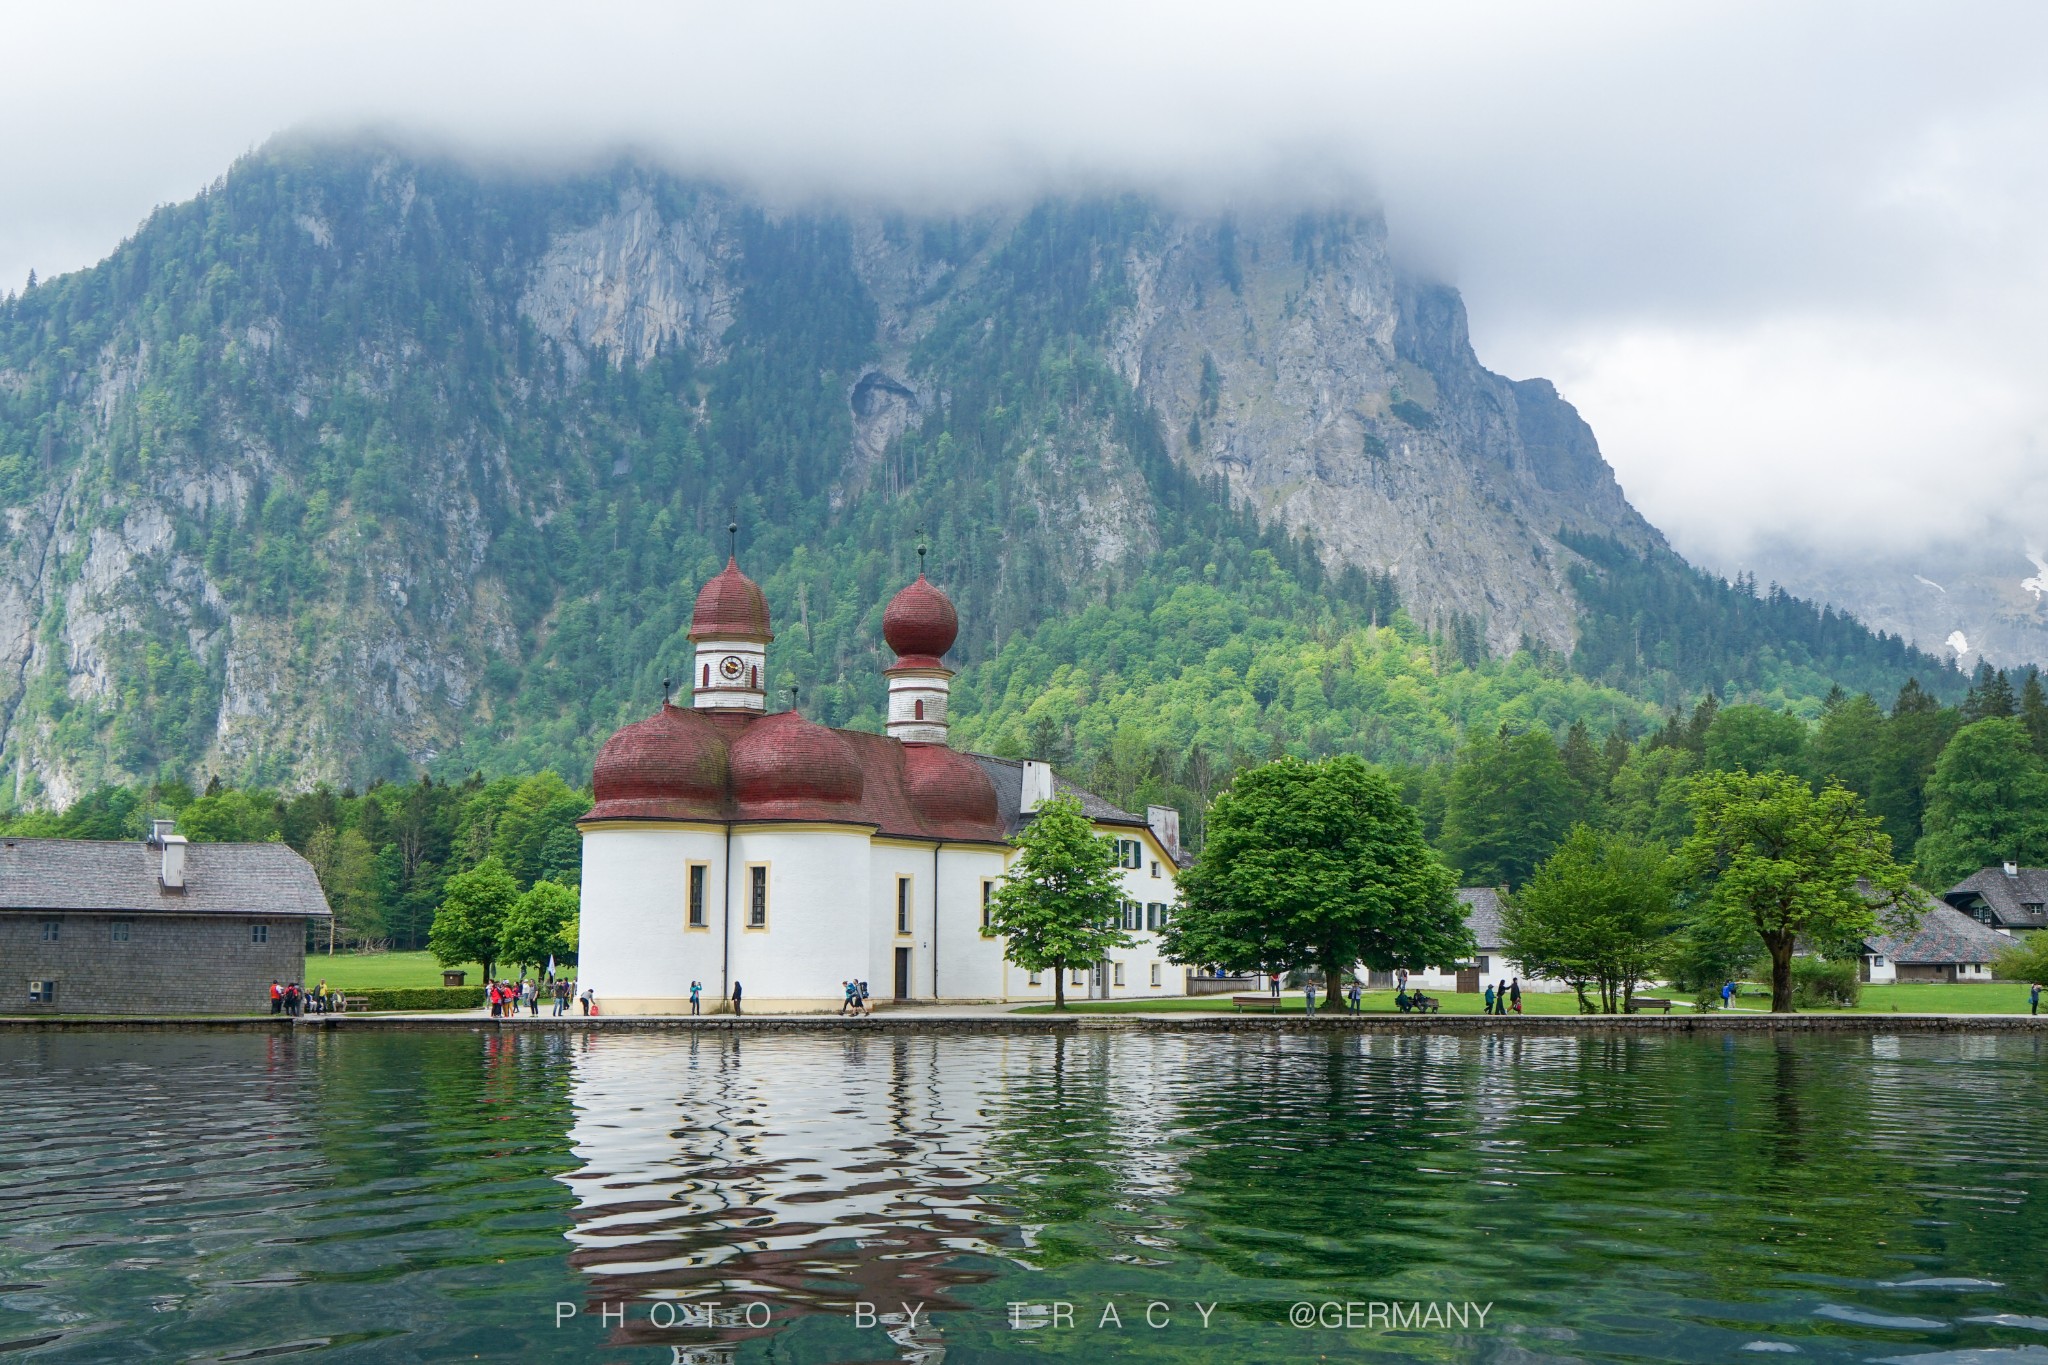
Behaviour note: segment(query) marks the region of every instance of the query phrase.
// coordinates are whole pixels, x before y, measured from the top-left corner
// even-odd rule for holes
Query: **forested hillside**
[[[381,145],[282,143],[248,157],[198,199],[160,210],[102,264],[0,301],[0,801],[60,806],[103,782],[251,783],[283,789],[554,769],[580,782],[603,735],[683,673],[694,587],[721,562],[728,518],[777,615],[774,679],[830,723],[874,725],[880,710],[879,613],[923,542],[962,615],[961,740],[1155,777],[1185,803],[1247,757],[1346,750],[1406,763],[1439,759],[1506,721],[1640,733],[1710,689],[1815,715],[1832,685],[1890,695],[1911,675],[1940,699],[1964,686],[1942,663],[1803,603],[1697,575],[1625,503],[1584,424],[1547,384],[1492,376],[1472,357],[1456,295],[1396,270],[1376,217],[1286,212],[1196,216],[1133,197],[1065,200],[945,219],[776,205],[632,164],[550,180],[499,177]]]

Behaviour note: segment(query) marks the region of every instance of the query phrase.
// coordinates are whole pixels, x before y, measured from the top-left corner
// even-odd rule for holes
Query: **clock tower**
[[[767,606],[761,588],[739,570],[734,556],[724,570],[706,583],[697,597],[689,636],[697,648],[692,679],[693,706],[698,710],[766,711],[766,647],[773,639]]]

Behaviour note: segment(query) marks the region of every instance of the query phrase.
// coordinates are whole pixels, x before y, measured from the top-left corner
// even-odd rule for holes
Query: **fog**
[[[471,6],[430,11],[399,4],[116,6],[16,3],[0,19],[8,78],[0,83],[0,283],[75,269],[103,257],[155,204],[189,196],[280,129],[401,129],[491,159],[560,166],[630,146],[685,168],[738,177],[778,195],[847,195],[933,209],[1056,190],[1123,184],[1197,201],[1352,200],[1382,204],[1403,255],[1464,289],[1482,361],[1516,377],[1551,376],[1591,421],[1632,499],[1685,550],[1731,568],[1760,535],[1867,548],[1996,536],[2041,546],[2048,495],[2041,454],[2048,311],[2048,8],[2019,4],[1402,4],[1034,4]]]

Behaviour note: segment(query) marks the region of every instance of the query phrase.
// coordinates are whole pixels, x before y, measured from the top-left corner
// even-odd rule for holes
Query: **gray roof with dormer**
[[[313,869],[303,857],[283,843],[193,843],[186,845],[183,889],[165,888],[161,881],[161,849],[138,841],[104,841],[0,837],[0,911],[78,911],[328,917],[331,913]]]
[[[1983,868],[1944,892],[1943,900],[1960,910],[1972,911],[1981,906],[1989,911],[1993,924],[2008,928],[2027,929],[2048,928],[2048,868],[2019,867],[2009,876],[2001,866]]]

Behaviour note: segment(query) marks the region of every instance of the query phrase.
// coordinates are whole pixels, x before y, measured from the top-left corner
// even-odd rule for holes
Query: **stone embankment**
[[[1505,1018],[1470,1015],[1415,1017],[1329,1013],[1317,1016],[1030,1014],[912,1009],[855,1019],[818,1015],[746,1016],[583,1016],[494,1019],[472,1014],[352,1014],[309,1016],[294,1020],[271,1017],[0,1017],[0,1029],[164,1030],[193,1029],[240,1031],[286,1029],[315,1032],[403,1031],[673,1033],[855,1032],[865,1034],[1151,1032],[1242,1034],[1316,1034],[1513,1035],[1778,1033],[1787,1034],[2002,1033],[2048,1033],[2048,1016],[1903,1014],[1804,1014],[1722,1013],[1675,1016],[1532,1016]]]

